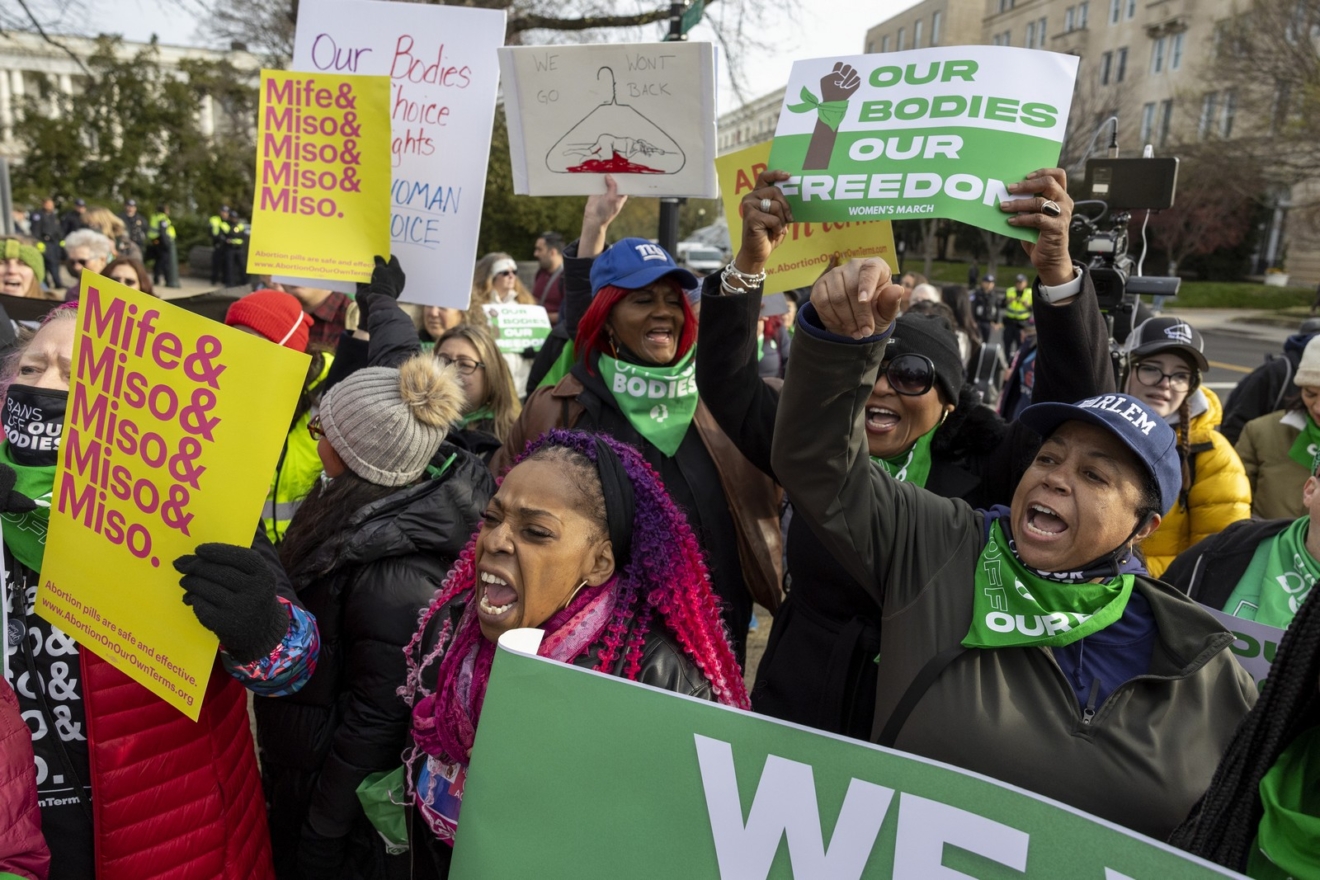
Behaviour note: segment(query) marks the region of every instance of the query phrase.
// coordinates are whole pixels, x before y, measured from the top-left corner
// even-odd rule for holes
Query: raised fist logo
[[[658,404],[650,410],[650,417],[658,423],[663,423],[669,416],[669,412],[667,406],[663,404]]]

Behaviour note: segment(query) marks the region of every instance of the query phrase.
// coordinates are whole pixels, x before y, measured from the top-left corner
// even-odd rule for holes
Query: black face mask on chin
[[[68,392],[15,384],[8,388],[4,402],[3,423],[12,458],[19,464],[34,467],[48,467],[58,464],[60,443],[68,400]]]

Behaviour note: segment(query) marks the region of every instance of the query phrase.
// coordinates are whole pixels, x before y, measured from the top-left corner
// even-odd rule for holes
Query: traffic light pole
[[[679,227],[679,215],[681,199],[672,197],[660,198],[658,241],[660,246],[677,259],[676,251]],[[676,0],[670,4],[670,29],[665,41],[681,41],[686,39],[683,32],[682,19],[687,3],[682,0]]]

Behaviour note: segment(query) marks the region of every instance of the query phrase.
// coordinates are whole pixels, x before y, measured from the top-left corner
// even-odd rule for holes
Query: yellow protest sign
[[[207,541],[250,545],[306,371],[309,357],[219,323],[84,271],[66,415],[52,497],[49,528],[35,609],[40,615],[195,721],[217,652],[217,637],[201,625],[183,597],[173,560]]]
[[[376,254],[389,257],[391,168],[390,81],[386,76],[334,75],[262,70],[260,87],[255,198],[247,271],[252,274],[282,274],[341,281],[369,281]]]
[[[795,223],[790,226],[784,241],[775,251],[766,267],[767,277],[764,292],[768,294],[812,285],[825,269],[832,254],[839,254],[841,263],[853,258],[882,258],[897,272],[892,226],[888,220],[875,222]],[[725,213],[735,248],[741,234],[742,224],[739,208],[742,197],[754,189],[757,176],[768,167],[771,142],[767,142],[719,157],[715,161]]]

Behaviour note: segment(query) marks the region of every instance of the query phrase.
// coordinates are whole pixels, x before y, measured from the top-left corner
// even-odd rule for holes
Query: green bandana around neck
[[[815,97],[805,85],[799,95],[802,103],[789,105],[788,110],[793,113],[807,113],[815,110],[818,115],[818,119],[833,131],[837,131],[845,116],[848,106],[848,100],[824,101]]]
[[[1315,473],[1317,465],[1320,465],[1320,428],[1308,412],[1305,426],[1301,431],[1289,450],[1289,457],[1307,469],[1309,473]]]
[[[1248,860],[1247,875],[1262,880],[1293,878],[1311,878],[1320,876],[1320,856],[1314,843],[1320,839],[1320,789],[1317,783],[1317,769],[1320,765],[1320,727],[1313,727],[1297,736],[1261,780],[1259,790],[1263,811],[1256,840]]]
[[[670,458],[675,454],[695,414],[698,401],[698,394],[695,378],[695,346],[673,366],[655,366],[634,364],[603,355],[599,359],[598,365],[603,378],[620,409],[633,427],[648,441]]]
[[[0,462],[13,469],[16,474],[15,490],[38,504],[34,510],[19,514],[2,513],[0,520],[3,524],[3,540],[17,561],[32,571],[40,572],[44,554],[56,465],[42,467],[19,464],[13,459],[9,442],[0,443]]]
[[[1305,516],[1295,521],[1272,540],[1266,561],[1265,572],[1260,584],[1259,605],[1254,618],[1257,622],[1279,628],[1287,628],[1303,602],[1320,576],[1320,563],[1310,554],[1305,545],[1311,517]]]
[[[938,426],[920,436],[909,451],[887,459],[871,456],[872,462],[883,469],[895,480],[901,482],[908,482],[924,488],[931,468],[931,444],[934,433]]]
[[[1062,583],[1046,579],[1028,570],[1018,559],[1003,533],[1001,521],[997,520],[991,526],[988,543],[981,553],[975,575],[973,621],[961,645],[971,648],[994,648],[1038,646],[1059,647],[1070,644],[1105,628],[1120,618],[1131,595],[1135,579],[1132,574],[1123,574],[1104,583]]]
[[[493,420],[495,416],[493,411],[490,407],[486,406],[478,409],[462,417],[460,421],[461,427],[466,428],[474,423],[486,420]]]

